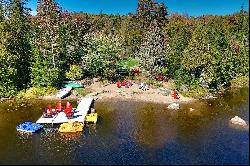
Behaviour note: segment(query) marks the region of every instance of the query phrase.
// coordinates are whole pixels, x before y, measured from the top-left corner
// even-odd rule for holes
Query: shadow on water
[[[207,164],[249,164],[249,131],[233,128],[229,125],[228,121],[236,115],[248,121],[249,121],[249,88],[243,88],[241,89],[227,92],[224,94],[219,94],[217,99],[203,100],[187,104],[181,104],[180,110],[168,110],[166,105],[132,102],[125,101],[121,102],[111,101],[103,103],[99,102],[95,103],[95,108],[99,115],[97,124],[87,124],[84,128],[84,132],[74,133],[59,133],[57,124],[54,127],[48,126],[37,133],[29,135],[17,132],[15,128],[17,125],[25,121],[35,121],[40,117],[44,107],[49,103],[55,105],[57,101],[44,101],[40,100],[20,101],[8,101],[0,103],[0,164]],[[76,106],[77,101],[72,101],[74,106]],[[188,108],[192,108],[195,110],[190,112]],[[61,103],[65,104],[66,100]]]

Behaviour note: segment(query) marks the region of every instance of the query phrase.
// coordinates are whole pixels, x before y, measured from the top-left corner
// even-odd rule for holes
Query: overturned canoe
[[[83,123],[75,122],[67,122],[69,123],[64,123],[60,125],[59,130],[59,132],[76,132],[83,131],[83,127],[84,127]]]

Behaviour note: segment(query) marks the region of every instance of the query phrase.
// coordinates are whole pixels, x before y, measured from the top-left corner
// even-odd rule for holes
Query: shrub
[[[74,80],[80,80],[83,76],[83,72],[80,66],[75,65],[71,65],[70,67],[70,71],[66,72],[66,77]]]
[[[58,68],[53,68],[51,63],[48,62],[42,55],[38,54],[36,50],[34,50],[34,55],[31,70],[31,83],[33,86],[40,87],[52,87],[56,85],[63,79],[62,74],[63,71]]]
[[[238,87],[249,86],[249,76],[240,76],[242,77],[238,77],[230,81],[231,87],[232,88]]]
[[[44,96],[54,94],[57,92],[57,89],[52,87],[47,87],[49,88],[43,87],[31,87],[33,88],[28,88],[30,89],[20,91],[17,95],[17,98],[35,98],[40,96]]]

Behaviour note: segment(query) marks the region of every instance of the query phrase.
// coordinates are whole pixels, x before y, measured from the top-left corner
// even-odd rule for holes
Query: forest
[[[206,15],[196,17],[175,13],[169,14],[167,4],[156,2],[152,0],[138,0],[137,10],[127,15],[109,15],[101,13],[97,15],[80,12],[70,12],[61,8],[55,0],[39,0],[37,6],[37,15],[31,16],[30,9],[26,8],[26,0],[1,0],[0,6],[0,97],[11,97],[30,88],[38,88],[48,92],[50,88],[57,88],[65,78],[71,78],[77,80],[88,78],[100,77],[102,80],[117,81],[118,77],[117,70],[124,67],[130,70],[130,66],[125,64],[133,63],[139,66],[144,76],[149,79],[153,79],[158,75],[164,76],[165,81],[173,80],[177,89],[184,85],[190,90],[216,90],[228,87],[236,80],[249,80],[249,12],[239,7],[239,12],[224,16]]]

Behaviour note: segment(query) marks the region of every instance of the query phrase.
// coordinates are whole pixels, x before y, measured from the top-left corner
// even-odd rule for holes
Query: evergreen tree
[[[30,69],[30,50],[31,50],[29,38],[30,29],[29,22],[27,18],[29,15],[30,9],[24,7],[27,1],[23,0],[13,0],[10,10],[10,17],[8,21],[9,27],[8,32],[9,30],[10,34],[6,48],[12,55],[16,55],[18,58],[16,65],[17,73],[15,82],[16,82],[17,89],[19,90],[26,87],[30,79],[29,77]]]
[[[181,61],[183,57],[183,52],[184,50],[187,46],[191,37],[191,34],[190,29],[187,24],[187,19],[183,17],[180,15],[173,15],[169,21],[164,28],[164,36],[166,48],[165,46],[166,61],[168,70],[168,77],[171,78],[175,75],[175,72],[181,68]]]
[[[138,3],[137,12],[137,16],[141,22],[143,28],[147,28],[151,23],[153,20],[157,20],[158,22],[158,26],[162,26],[167,19],[167,15],[168,15],[167,9],[164,3],[159,4],[159,3],[153,0],[139,0]]]
[[[0,22],[4,21],[5,12],[4,11],[4,6],[2,5],[4,5],[3,1],[0,1]]]
[[[29,22],[27,18],[29,14],[29,10],[24,7],[26,1],[18,0],[11,1],[5,1],[2,6],[2,12],[4,16],[4,20],[2,20],[1,25],[0,51],[1,74],[1,82],[0,89],[3,89],[1,96],[12,96],[18,91],[26,87],[29,81],[29,68],[30,55],[29,32]]]
[[[163,36],[159,27],[158,26],[156,21],[155,21],[153,22],[152,22],[150,27],[150,31],[146,32],[143,39],[142,38],[142,42],[138,55],[138,57],[141,59],[142,65],[148,72],[153,73],[161,64],[158,63],[164,61],[164,41]]]

